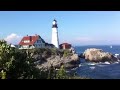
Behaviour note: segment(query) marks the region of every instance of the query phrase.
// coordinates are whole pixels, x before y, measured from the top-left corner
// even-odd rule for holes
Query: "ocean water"
[[[80,64],[78,69],[77,67],[77,74],[83,77],[87,77],[95,79],[120,79],[120,61],[118,61],[114,63],[110,64],[109,62],[101,63],[87,62],[83,59],[80,59],[81,63]],[[111,47],[106,45],[107,46],[80,46],[74,47],[77,53],[79,53],[79,54],[84,52],[87,48],[96,48],[101,49],[106,52],[109,52],[113,54],[120,54],[120,45],[116,45],[112,46],[112,49]]]
[[[107,45],[105,45],[101,46],[103,45],[99,46],[90,45],[88,46],[78,46],[74,47],[77,52],[78,53],[82,53],[83,52],[88,48],[96,48],[104,50],[105,52],[109,52],[114,54],[119,53],[120,53],[120,45],[113,45],[111,49],[111,46]]]

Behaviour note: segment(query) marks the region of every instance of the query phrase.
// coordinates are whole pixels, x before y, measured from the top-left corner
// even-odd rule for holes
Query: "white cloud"
[[[18,44],[22,37],[14,33],[13,33],[9,35],[4,39],[9,43],[16,44]]]

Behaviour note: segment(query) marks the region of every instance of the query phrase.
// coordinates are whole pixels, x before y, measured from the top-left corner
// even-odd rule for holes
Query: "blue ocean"
[[[101,63],[87,62],[83,59],[80,59],[80,63],[81,62],[79,66],[79,68],[77,68],[77,74],[83,77],[86,77],[94,79],[120,79],[120,61],[116,61],[116,62],[111,64],[107,63]],[[120,54],[120,45],[115,45],[111,46],[107,45],[99,46],[90,45],[88,46],[78,46],[74,47],[76,51],[76,53],[80,53],[79,54],[84,52],[86,49],[91,48],[96,48],[101,49],[106,52],[109,52],[113,54]]]

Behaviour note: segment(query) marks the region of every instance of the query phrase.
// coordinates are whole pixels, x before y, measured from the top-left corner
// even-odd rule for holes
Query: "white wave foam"
[[[110,62],[106,62],[108,61],[104,62],[106,64],[110,64]]]
[[[88,65],[97,65],[94,63],[88,63]]]
[[[116,62],[114,63],[118,63],[120,62]]]
[[[90,69],[94,69],[96,68],[92,66],[91,68],[90,66]]]
[[[119,58],[117,61],[120,62]]]
[[[79,64],[79,68],[80,67],[83,65]]]

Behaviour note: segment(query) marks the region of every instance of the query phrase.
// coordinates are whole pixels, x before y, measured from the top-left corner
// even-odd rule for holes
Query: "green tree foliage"
[[[8,73],[7,72],[8,78],[23,79],[35,79],[39,77],[39,69],[36,68],[34,63],[34,59],[31,57],[31,53],[28,52],[30,51],[16,51],[14,56],[15,60],[13,63],[13,64]]]
[[[48,79],[55,79],[56,75],[56,71],[54,67],[51,65],[51,67],[49,71],[48,72]]]
[[[6,72],[4,72],[3,69],[0,73],[1,80],[2,79],[6,79]]]
[[[7,45],[7,42],[3,40],[1,40],[0,43],[0,63],[1,77],[3,77],[1,76],[6,74],[2,74],[8,72],[11,66],[12,66],[12,62],[14,61],[14,55],[13,57],[15,49],[10,47],[10,45]],[[5,75],[4,77],[6,77]]]
[[[24,50],[20,50],[16,48],[11,47],[11,45],[8,45],[6,41],[2,40],[0,42],[0,78],[3,79],[69,79],[69,78],[63,65],[61,67],[58,71],[51,65],[51,68],[45,71],[46,70],[36,68],[36,65],[34,64],[35,58],[34,60],[33,55],[39,54],[49,57],[51,55],[57,55],[59,54],[59,50],[55,49],[44,48],[40,49]],[[64,52],[65,56],[69,54],[69,53],[70,52],[66,51]],[[63,55],[63,51],[60,51],[60,54]]]
[[[11,47],[12,46],[8,45],[6,41],[2,40],[1,42],[0,40],[0,68],[1,72],[0,70],[1,74],[0,72],[1,80],[4,76],[7,79],[29,79],[27,78],[31,79],[38,78],[39,76],[39,71],[36,67],[35,69],[35,64],[33,62],[34,59],[32,58],[30,53],[27,51],[21,51]]]
[[[65,50],[62,52],[64,52],[63,56],[66,57],[70,55],[71,54],[69,50]]]
[[[56,77],[56,79],[67,79],[67,75],[63,64],[60,69],[58,71]]]

